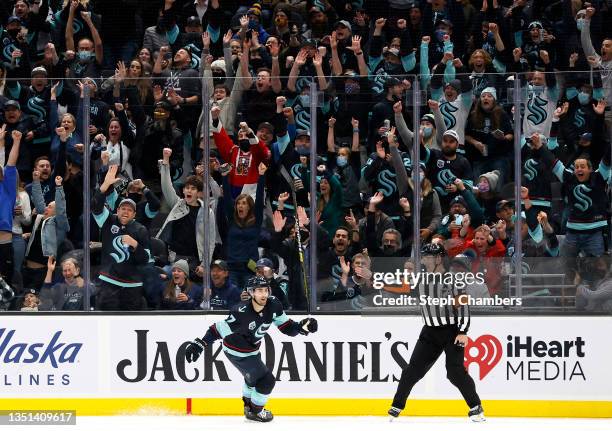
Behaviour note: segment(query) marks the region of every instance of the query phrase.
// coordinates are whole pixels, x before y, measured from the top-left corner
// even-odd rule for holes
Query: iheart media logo
[[[468,337],[468,342],[464,349],[464,365],[467,370],[471,363],[477,363],[479,367],[479,377],[481,381],[489,372],[495,367],[500,360],[502,355],[502,345],[498,338],[489,334],[480,335],[475,341]]]

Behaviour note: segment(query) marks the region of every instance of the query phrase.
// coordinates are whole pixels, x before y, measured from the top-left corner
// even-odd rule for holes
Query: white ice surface
[[[612,419],[570,419],[514,418],[488,418],[486,423],[472,423],[467,418],[427,417],[400,417],[391,422],[385,417],[315,417],[277,416],[272,422],[265,424],[247,421],[242,417],[232,416],[113,416],[111,417],[77,417],[77,426],[43,426],[43,430],[72,431],[163,431],[212,431],[223,430],[308,431],[341,430],[360,431],[414,430],[423,431],[482,431],[486,430],[499,431],[535,430],[540,431],[612,431]]]

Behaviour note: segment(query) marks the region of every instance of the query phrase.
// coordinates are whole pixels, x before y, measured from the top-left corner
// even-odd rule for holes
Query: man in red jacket
[[[216,106],[211,109],[212,126],[211,129],[216,146],[223,161],[232,164],[232,169],[229,180],[232,187],[231,191],[234,198],[243,193],[251,194],[255,200],[256,187],[259,175],[257,168],[261,162],[267,164],[270,158],[270,151],[263,141],[257,138],[252,129],[251,130],[245,122],[240,123],[240,129],[238,133],[238,145],[236,145],[228,135],[220,121],[219,116],[221,109]]]
[[[501,273],[501,269],[506,250],[501,240],[494,238],[491,234],[491,229],[486,225],[482,225],[474,230],[474,238],[466,242],[465,249],[472,249],[476,254],[476,259],[474,259],[472,266],[472,272],[482,272],[490,294],[493,296],[500,293],[502,285]]]

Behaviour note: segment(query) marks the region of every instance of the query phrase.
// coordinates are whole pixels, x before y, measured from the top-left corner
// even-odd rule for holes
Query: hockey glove
[[[185,353],[185,357],[188,363],[194,362],[198,359],[201,354],[206,346],[206,344],[201,338],[197,338],[187,346]]]
[[[300,326],[300,334],[305,335],[317,332],[318,328],[318,324],[315,318],[307,318],[302,320],[301,320],[299,324]]]

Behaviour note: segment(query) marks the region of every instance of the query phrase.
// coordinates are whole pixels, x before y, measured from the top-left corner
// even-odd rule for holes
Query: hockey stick
[[[295,207],[295,221],[296,241],[298,249],[298,253],[302,272],[302,279],[303,287],[306,298],[308,315],[310,312],[310,294],[308,286],[305,263],[305,256],[301,240],[299,216],[297,211],[298,207],[294,183],[292,178],[287,171],[284,165],[281,165],[280,172],[283,177],[287,182],[289,184],[291,191],[293,203]]]

